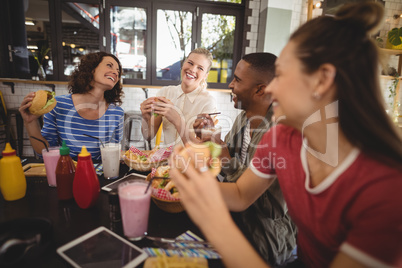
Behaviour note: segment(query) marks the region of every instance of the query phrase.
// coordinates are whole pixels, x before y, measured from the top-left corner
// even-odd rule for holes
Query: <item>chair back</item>
[[[0,126],[5,126],[7,122],[7,109],[5,105],[5,103],[2,92],[0,90]]]
[[[149,143],[144,138],[141,131],[142,117],[141,112],[137,111],[129,111],[125,113],[124,126],[122,144],[121,142],[121,147],[123,151],[127,151],[131,146],[133,146],[140,150],[148,150],[152,149]]]

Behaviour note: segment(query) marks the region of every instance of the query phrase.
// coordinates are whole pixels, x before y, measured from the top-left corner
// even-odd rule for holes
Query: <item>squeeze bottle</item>
[[[16,154],[16,151],[11,147],[10,143],[6,143],[5,149],[2,153],[2,159],[0,159],[0,186],[2,194],[5,200],[10,201],[21,199],[25,196],[27,187],[26,180],[20,159]]]
[[[73,198],[73,182],[75,174],[75,166],[69,154],[71,150],[66,145],[65,141],[62,142],[62,147],[60,147],[60,157],[57,164],[56,171],[57,192],[59,200],[67,200]]]
[[[96,202],[99,195],[100,189],[99,181],[91,158],[91,154],[87,150],[85,146],[82,146],[81,152],[78,156],[78,161],[73,183],[73,195],[75,200],[79,207],[84,209],[92,207]]]

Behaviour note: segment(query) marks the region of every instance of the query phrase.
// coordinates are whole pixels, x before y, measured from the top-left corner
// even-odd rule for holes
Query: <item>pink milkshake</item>
[[[144,180],[136,179],[121,183],[118,188],[124,234],[128,239],[134,241],[139,240],[143,238],[147,230],[149,212],[151,196],[151,189],[148,189],[147,193],[145,193],[148,183]]]
[[[49,147],[49,152],[45,149],[42,150],[42,155],[46,171],[47,180],[50,187],[57,187],[56,180],[56,169],[58,161],[60,157],[60,147]]]

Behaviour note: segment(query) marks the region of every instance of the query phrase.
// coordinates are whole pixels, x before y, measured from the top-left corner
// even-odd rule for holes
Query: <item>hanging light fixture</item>
[[[317,2],[313,5],[313,9],[318,9],[322,8],[323,4],[323,1],[319,1]]]
[[[392,17],[395,19],[397,19],[402,18],[402,14],[396,14]]]

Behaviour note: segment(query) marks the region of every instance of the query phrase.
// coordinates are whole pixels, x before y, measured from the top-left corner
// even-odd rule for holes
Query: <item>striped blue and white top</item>
[[[41,133],[44,138],[49,142],[50,146],[61,146],[62,140],[65,140],[67,145],[70,149],[70,156],[75,159],[80,152],[83,145],[85,145],[87,149],[91,154],[92,158],[98,160],[101,158],[100,151],[100,141],[84,135],[84,133],[93,136],[98,137],[103,141],[120,142],[123,134],[123,130],[124,112],[122,108],[111,103],[106,112],[99,119],[93,120],[85,119],[79,115],[76,108],[73,103],[71,95],[56,96],[57,103],[56,107],[50,112],[44,116],[44,124]],[[89,108],[85,104],[80,108]]]

